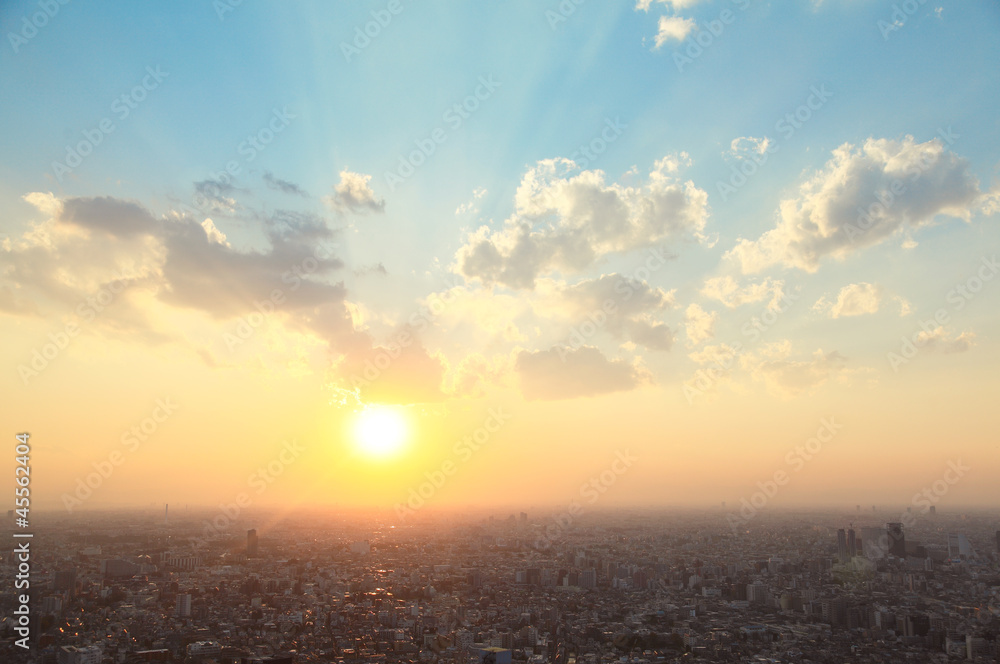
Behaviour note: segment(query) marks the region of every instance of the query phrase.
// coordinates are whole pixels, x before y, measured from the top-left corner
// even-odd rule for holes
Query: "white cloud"
[[[762,382],[770,393],[784,397],[791,397],[813,393],[826,383],[832,381],[848,385],[851,375],[868,371],[863,369],[851,370],[847,368],[847,359],[837,351],[825,352],[821,349],[816,350],[809,359],[791,359],[792,351],[791,342],[787,341],[768,344],[755,353],[746,353],[740,357],[740,366],[749,373],[755,381]]]
[[[209,241],[223,246],[230,247],[230,245],[224,233],[218,229],[210,218],[206,218],[201,224]]]
[[[691,7],[701,1],[699,0],[637,0],[635,10],[648,11],[653,2],[664,5],[670,5],[674,11],[682,10]]]
[[[695,28],[695,23],[693,19],[688,18],[661,16],[658,23],[658,30],[655,39],[655,48],[660,48],[671,39],[679,41],[683,41]]]
[[[732,276],[724,276],[707,279],[700,292],[704,296],[719,301],[729,308],[734,308],[749,303],[760,302],[770,296],[769,308],[776,308],[784,295],[784,281],[767,278],[761,283],[750,283],[742,288]]]
[[[707,194],[689,181],[684,182],[676,177],[687,154],[662,158],[650,173],[646,183],[633,186],[606,182],[603,171],[585,171],[573,176],[569,174],[577,165],[566,159],[543,160],[525,174],[515,196],[515,212],[498,232],[484,226],[471,233],[456,255],[458,271],[465,276],[489,284],[499,283],[512,288],[533,288],[537,277],[556,271],[575,273],[590,267],[605,255],[658,245],[661,241],[700,236],[707,219]]]
[[[465,203],[460,204],[456,209],[455,214],[460,215],[470,212],[473,213],[478,213],[477,201],[489,192],[484,188],[481,187],[474,189],[472,199]]]
[[[739,263],[744,273],[755,273],[778,263],[814,273],[825,256],[843,258],[864,247],[876,244],[905,228],[917,228],[931,223],[935,216],[941,214],[968,220],[977,205],[985,202],[968,162],[947,150],[939,138],[917,144],[911,135],[901,140],[869,139],[859,148],[846,143],[834,150],[832,158],[800,186],[798,197],[781,201],[778,225],[754,241],[743,239],[726,255]],[[879,202],[880,197],[889,204]]]
[[[715,332],[714,333],[715,324],[718,318],[718,312],[707,312],[694,302],[686,308],[685,315],[685,326],[689,345],[694,346],[714,338]]]
[[[378,199],[370,185],[371,175],[356,173],[346,170],[340,172],[340,181],[334,188],[334,194],[323,198],[324,202],[339,213],[353,212],[358,213],[371,212],[382,213],[385,208],[385,199]]]
[[[965,352],[971,349],[975,344],[975,334],[971,332],[963,332],[955,337],[943,327],[938,327],[930,331],[925,330],[918,333],[914,341],[915,346],[932,352],[939,351],[946,354]]]
[[[835,301],[831,303],[824,297],[817,301],[812,310],[821,312],[833,319],[877,313],[882,299],[882,289],[876,285],[862,282],[862,283],[847,285],[840,290]]]
[[[760,138],[750,137],[739,137],[732,140],[728,151],[722,154],[726,157],[735,157],[739,159],[749,159],[764,154],[771,146],[771,140],[767,137]]]

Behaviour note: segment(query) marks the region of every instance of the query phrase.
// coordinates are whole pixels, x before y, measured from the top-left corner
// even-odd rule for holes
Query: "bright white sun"
[[[400,409],[386,406],[367,406],[356,416],[353,429],[354,439],[359,449],[366,454],[375,457],[385,457],[392,456],[400,450],[407,437],[407,421]]]

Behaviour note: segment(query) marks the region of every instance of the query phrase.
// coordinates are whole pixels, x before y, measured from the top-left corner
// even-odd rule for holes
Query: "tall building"
[[[948,548],[948,552],[949,558],[956,559],[966,559],[976,557],[970,542],[965,535],[959,534],[947,534]]]
[[[1000,554],[1000,530],[996,531],[996,543],[997,553]]]
[[[258,553],[258,541],[257,532],[254,528],[247,531],[247,538],[246,553],[248,557],[256,557]]]
[[[888,536],[888,554],[902,558],[906,558],[905,537],[903,531],[903,527],[902,523],[896,522],[891,522],[886,524],[886,529]]]
[[[848,562],[848,548],[846,530],[842,528],[837,530],[837,536],[838,558],[841,563]]]
[[[176,598],[175,615],[177,617],[190,617],[191,614],[192,594],[178,594]]]
[[[858,555],[857,546],[857,540],[855,530],[852,528],[848,530],[847,539],[848,555],[853,558]]]

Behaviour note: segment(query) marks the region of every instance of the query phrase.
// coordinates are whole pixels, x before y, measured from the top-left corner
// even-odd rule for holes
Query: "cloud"
[[[204,230],[209,241],[226,247],[230,247],[230,245],[225,234],[221,232],[210,218],[206,218],[201,225]]]
[[[750,159],[765,154],[771,146],[771,140],[767,137],[760,138],[750,137],[739,137],[732,140],[730,146],[729,150],[723,153],[723,157],[734,157],[740,160]]]
[[[762,283],[751,283],[742,287],[731,275],[706,279],[700,292],[703,296],[720,302],[729,308],[734,308],[745,304],[763,301],[770,296],[768,307],[774,309],[778,306],[784,294],[784,281],[767,278]]]
[[[479,187],[473,190],[473,198],[467,202],[459,205],[456,209],[455,214],[460,215],[467,213],[478,213],[477,201],[488,193],[486,189],[482,187]]]
[[[348,352],[336,366],[333,381],[339,386],[335,391],[342,396],[347,395],[363,403],[387,403],[404,404],[440,402],[446,398],[441,385],[448,366],[442,357],[429,353],[410,328],[403,328],[408,335],[406,345],[394,342]],[[397,333],[392,339],[401,339]]]
[[[354,270],[354,274],[357,276],[366,276],[370,274],[375,274],[381,276],[385,276],[389,273],[381,261],[376,264],[361,267]]]
[[[547,317],[558,316],[574,325],[578,325],[587,320],[601,322],[600,328],[616,339],[630,341],[651,350],[669,350],[673,340],[673,333],[667,325],[654,319],[655,315],[675,305],[675,291],[667,291],[654,287],[643,281],[614,273],[591,279],[587,279],[571,285],[547,282],[542,290],[543,296],[536,308],[539,315]]]
[[[495,355],[492,360],[478,353],[473,353],[462,359],[446,379],[449,383],[448,393],[452,396],[460,396],[477,398],[485,395],[491,386],[515,387],[510,383],[514,373],[513,363],[516,358],[514,354],[508,355]]]
[[[966,352],[975,345],[975,334],[971,332],[963,332],[955,337],[943,327],[938,327],[930,331],[924,330],[918,333],[914,341],[914,345],[923,350],[934,352],[939,351],[946,354]]]
[[[685,325],[689,346],[695,346],[709,340],[713,339],[715,335],[714,327],[718,317],[718,312],[707,312],[694,302],[686,308],[685,314]]]
[[[831,381],[848,383],[851,375],[865,371],[861,369],[852,371],[847,368],[847,359],[837,351],[825,352],[821,349],[816,350],[809,359],[791,359],[792,349],[789,341],[768,344],[756,353],[744,353],[740,358],[740,366],[750,374],[755,381],[762,382],[770,393],[784,397],[792,397],[814,393],[822,386]]]
[[[831,303],[824,297],[820,298],[813,307],[813,310],[826,314],[833,319],[877,313],[882,299],[882,289],[875,284],[863,283],[847,285],[840,290],[835,301]]]
[[[236,187],[228,178],[224,180],[210,178],[194,183],[195,192],[194,199],[196,206],[205,212],[211,214],[234,215],[242,208],[232,195],[243,190]]]
[[[667,42],[671,40],[683,41],[696,27],[693,19],[674,16],[660,16],[658,24],[658,30],[655,39],[655,44],[654,48],[659,49]]]
[[[607,255],[655,245],[659,242],[693,236],[699,238],[707,220],[707,194],[689,181],[683,183],[676,176],[687,155],[667,157],[657,162],[646,183],[638,186],[607,184],[603,171],[585,171],[571,177],[568,173],[576,168],[575,162],[565,159],[543,160],[525,174],[515,196],[515,212],[498,232],[484,226],[470,234],[456,255],[457,267],[462,275],[488,285],[499,284],[518,289],[533,289],[538,276],[553,272],[576,273],[588,268]]]
[[[308,193],[295,184],[291,182],[277,178],[269,171],[263,172],[263,179],[267,187],[287,194],[308,197]]]
[[[56,199],[49,194],[35,194],[24,198],[52,217],[35,225],[5,251],[8,265],[0,285],[56,315],[65,315],[122,274],[124,290],[93,324],[128,337],[161,340],[179,337],[173,330],[155,326],[149,314],[154,303],[198,311],[220,322],[255,311],[260,302],[269,304],[276,292],[281,296],[276,313],[288,329],[309,332],[339,351],[370,345],[367,336],[355,330],[346,304],[344,284],[327,281],[343,264],[332,252],[334,233],[321,218],[305,213],[278,211],[264,222],[267,250],[237,251],[211,219],[196,220],[176,213],[159,219],[138,203],[108,197]]]
[[[325,202],[333,209],[342,214],[347,212],[362,213],[370,212],[377,213],[385,212],[385,200],[376,198],[375,194],[370,185],[371,175],[355,173],[345,169],[340,172],[340,181],[334,188],[334,195],[323,198]]]
[[[664,5],[670,5],[674,11],[676,11],[688,8],[696,4],[701,0],[637,0],[635,10],[647,11],[653,2]]]
[[[74,225],[85,229],[99,231],[115,237],[125,237],[150,234],[159,228],[159,224],[146,209],[136,203],[108,197],[99,197],[95,198],[73,198],[63,201],[58,219],[62,223]]]
[[[630,390],[651,382],[652,378],[648,371],[638,365],[621,360],[608,360],[597,348],[586,346],[573,350],[553,349],[535,352],[522,351],[516,356],[515,368],[519,378],[521,391],[525,398],[531,400],[553,400],[577,398]]]
[[[740,264],[744,273],[754,273],[778,264],[815,272],[824,256],[833,256],[842,259],[861,248],[879,243],[903,229],[914,229],[930,224],[936,215],[942,214],[968,220],[975,205],[986,202],[967,160],[947,151],[939,138],[917,144],[911,135],[900,141],[870,138],[859,148],[846,142],[835,150],[827,164],[799,186],[798,197],[781,201],[778,225],[754,241],[743,239],[726,255]]]

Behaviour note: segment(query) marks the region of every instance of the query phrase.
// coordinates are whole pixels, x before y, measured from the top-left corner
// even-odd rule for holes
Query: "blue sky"
[[[507,2],[485,5],[437,6],[402,1],[402,11],[349,63],[341,50],[386,2],[298,3],[279,8],[248,1],[221,13],[212,2],[178,2],[166,7],[94,7],[69,2],[26,44],[3,49],[1,121],[10,129],[2,139],[5,216],[13,229],[30,217],[31,207],[17,199],[25,192],[48,190],[64,196],[112,195],[144,201],[160,213],[176,201],[190,203],[193,183],[210,177],[236,158],[247,207],[275,209],[288,202],[260,185],[263,171],[297,184],[313,197],[301,203],[316,210],[342,169],[371,174],[374,192],[388,201],[384,217],[364,222],[371,234],[345,248],[360,262],[392,261],[398,274],[419,274],[461,246],[463,229],[480,222],[497,225],[512,212],[515,186],[528,167],[542,159],[568,156],[598,135],[606,119],[621,119],[628,129],[593,165],[614,180],[635,165],[641,172],[666,153],[687,152],[692,160],[685,174],[707,191],[720,249],[771,226],[777,200],[797,186],[799,173],[822,166],[835,146],[871,137],[931,139],[949,125],[961,138],[955,148],[984,184],[994,178],[1000,131],[997,108],[999,42],[995,39],[1000,13],[995,3],[924,4],[886,39],[878,22],[891,19],[893,3],[829,0],[823,3],[697,2],[676,11],[666,2],[638,12],[630,3],[583,2],[563,21],[550,23],[559,3]],[[502,85],[411,179],[390,193],[383,174],[442,122],[442,113],[471,92],[482,75],[493,75]],[[741,191],[723,202],[715,184],[730,173],[723,152],[739,136],[778,138],[780,149]],[[692,45],[694,36],[652,48],[659,16],[676,14],[705,27],[728,9],[736,19],[680,72],[673,59]],[[63,183],[52,179],[52,162],[64,157],[66,146],[110,116],[117,130]],[[806,100],[812,86],[827,86],[833,97],[787,141],[776,135],[775,123]],[[252,163],[236,151],[246,136],[263,128],[276,107],[297,117]],[[110,105],[143,79],[147,66],[170,74],[126,119],[117,120]],[[39,8],[33,3],[5,3],[0,18],[8,33]],[[452,211],[480,187],[487,189],[476,218],[458,218]],[[235,240],[259,247],[259,236],[236,219],[226,233]],[[401,247],[384,246],[390,238],[406,238]]]

